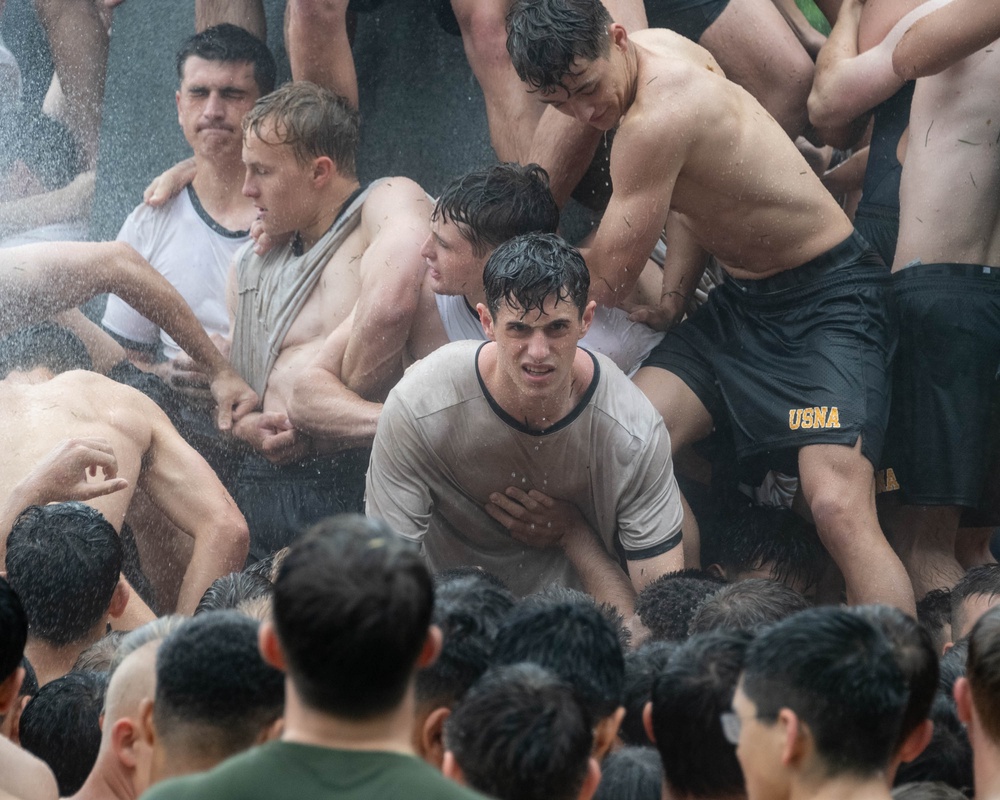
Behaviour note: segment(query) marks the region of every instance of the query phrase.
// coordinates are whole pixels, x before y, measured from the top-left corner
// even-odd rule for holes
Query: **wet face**
[[[578,57],[574,62],[570,72],[562,78],[562,86],[552,93],[546,94],[536,93],[540,101],[581,122],[603,131],[611,130],[617,126],[624,112],[621,88],[614,74],[613,63],[609,58],[600,58],[590,61]]]
[[[311,165],[300,162],[290,146],[281,144],[271,124],[264,124],[259,137],[250,130],[245,134],[243,146],[243,161],[246,171],[242,194],[252,200],[258,211],[258,218],[263,224],[263,231],[272,236],[279,236],[308,227],[317,212],[313,198],[313,170]]]
[[[249,62],[228,62],[212,61],[191,55],[184,63],[181,84],[176,96],[178,119],[185,137],[197,155],[214,158],[238,158],[242,144],[242,119],[258,98],[259,92],[254,76],[253,65]]]
[[[512,396],[534,403],[560,402],[570,396],[573,376],[573,365],[577,352],[577,344],[586,332],[593,318],[594,303],[590,302],[581,317],[576,306],[568,299],[557,301],[551,296],[545,300],[542,311],[534,310],[525,313],[523,309],[502,304],[493,319],[485,307],[480,304],[480,316],[488,337],[497,343],[497,362],[499,377],[504,389]]]
[[[477,257],[472,244],[463,234],[460,224],[447,221],[439,217],[431,222],[431,232],[420,251],[428,270],[427,276],[433,292],[443,295],[477,295],[482,293],[482,274],[489,253]]]

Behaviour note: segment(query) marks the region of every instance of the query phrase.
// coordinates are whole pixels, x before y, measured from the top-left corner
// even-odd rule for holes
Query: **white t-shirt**
[[[622,550],[629,561],[652,557],[677,545],[682,516],[679,493],[672,467],[669,438],[661,418],[647,399],[608,358],[594,354],[595,372],[591,386],[573,411],[544,433],[529,431],[505,413],[488,393],[478,374],[477,355],[483,343],[467,340],[443,346],[410,369],[387,397],[378,425],[367,480],[366,510],[403,536],[422,543],[430,568],[436,571],[458,566],[478,565],[498,575],[514,593],[523,596],[552,584],[581,588],[579,577],[560,548],[534,549],[518,542],[483,510],[490,494],[514,485],[527,491],[533,488],[576,505],[611,554]]]
[[[597,306],[592,324],[586,335],[579,343],[584,349],[605,355],[630,377],[635,374],[651,351],[662,339],[665,334],[640,323],[631,322],[625,312],[620,309]],[[447,335],[450,341],[474,340],[481,341],[486,339],[477,313],[471,309],[463,296],[435,295],[438,311]]]
[[[228,231],[205,213],[192,187],[158,209],[143,204],[137,207],[126,220],[117,238],[133,247],[178,290],[208,334],[229,335],[229,322],[226,300],[226,286],[229,267],[236,251],[251,240],[247,231]],[[110,294],[103,321],[104,327],[115,334],[140,345],[153,346],[161,339],[167,359],[175,358],[181,351],[171,337],[116,296]]]

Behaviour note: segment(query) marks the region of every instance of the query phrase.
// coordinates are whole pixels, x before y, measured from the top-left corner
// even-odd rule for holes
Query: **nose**
[[[433,238],[433,234],[430,234],[425,240],[421,248],[420,253],[421,257],[427,261],[430,262],[434,260],[435,250]]]
[[[253,178],[251,171],[248,168],[245,173],[245,177],[242,188],[242,195],[249,198],[254,198],[258,196],[258,190]]]
[[[203,110],[203,116],[212,119],[218,119],[224,117],[224,105],[220,93],[215,91],[210,91]]]
[[[532,332],[527,344],[527,354],[530,359],[537,363],[543,362],[547,359],[550,349],[548,339],[544,330],[539,329]]]

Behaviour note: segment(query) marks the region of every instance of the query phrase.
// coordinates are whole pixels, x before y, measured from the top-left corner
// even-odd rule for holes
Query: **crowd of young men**
[[[0,797],[139,798],[419,795],[560,800],[629,797],[784,800],[826,793],[880,799],[932,781],[984,797],[996,788],[1000,722],[1000,568],[989,549],[996,517],[997,239],[1000,115],[994,90],[1000,15],[962,0],[829,0],[818,4],[834,25],[824,43],[791,0],[643,3],[633,0],[444,1],[484,94],[497,163],[454,176],[436,199],[406,176],[358,180],[358,95],[343,2],[288,1],[285,30],[294,80],[277,88],[259,0],[197,2],[199,31],[177,51],[177,119],[194,156],[159,178],[112,243],[51,243],[0,250],[0,400],[6,458],[0,470]],[[593,230],[574,246],[560,236],[560,208],[604,158],[610,191],[595,199]],[[108,292],[101,326],[77,307]]]

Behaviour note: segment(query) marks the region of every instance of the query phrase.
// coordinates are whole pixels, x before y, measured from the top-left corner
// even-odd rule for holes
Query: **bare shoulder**
[[[414,181],[405,177],[398,176],[385,179],[372,189],[365,201],[362,211],[363,222],[380,224],[386,220],[403,221],[410,219],[422,222],[428,221],[432,207],[425,191]]]

